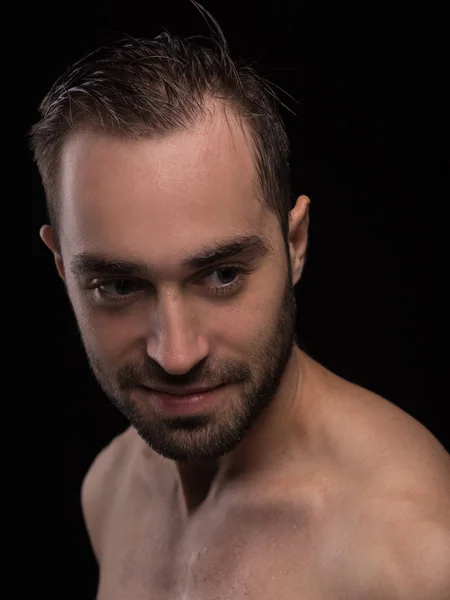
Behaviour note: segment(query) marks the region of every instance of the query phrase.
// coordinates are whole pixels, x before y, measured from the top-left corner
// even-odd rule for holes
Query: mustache
[[[186,373],[178,375],[168,373],[154,361],[143,361],[134,363],[130,362],[122,366],[117,373],[117,381],[119,386],[123,391],[127,391],[138,386],[145,386],[150,388],[156,385],[179,387],[188,386],[198,386],[215,387],[219,385],[243,381],[249,377],[250,373],[248,367],[241,365],[227,365],[222,374],[218,372],[214,373],[202,363],[199,363]]]

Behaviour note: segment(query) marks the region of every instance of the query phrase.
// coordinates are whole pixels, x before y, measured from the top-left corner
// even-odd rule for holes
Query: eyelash
[[[95,283],[90,288],[91,290],[98,293],[103,301],[115,303],[122,303],[127,301],[135,294],[140,292],[144,286],[140,281],[124,277],[104,277],[95,279]],[[219,296],[224,295],[241,286],[246,275],[252,271],[236,265],[225,265],[208,271],[200,278],[203,279],[217,272],[230,269],[236,272],[236,278],[232,283],[220,286],[206,286],[208,290],[212,290],[214,295]],[[101,289],[102,286],[113,284],[120,281],[134,282],[138,285],[142,285],[142,288],[121,296],[113,297]]]

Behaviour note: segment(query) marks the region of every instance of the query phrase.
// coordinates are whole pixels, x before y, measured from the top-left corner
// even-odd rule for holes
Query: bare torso
[[[205,502],[194,518],[187,522],[182,513],[174,463],[155,454],[131,428],[118,437],[95,461],[83,485],[83,505],[87,526],[100,568],[99,600],[296,600],[338,600],[395,598],[396,573],[390,559],[395,553],[393,526],[406,514],[406,530],[419,511],[414,498],[414,479],[427,486],[436,513],[448,499],[444,493],[450,479],[447,453],[426,429],[392,404],[370,392],[332,375],[335,393],[323,402],[324,416],[329,409],[334,418],[324,418],[322,441],[299,463],[292,461],[284,468],[247,480],[237,478],[220,496]],[[445,483],[429,488],[438,478]],[[417,466],[410,472],[410,458]],[[430,474],[430,454],[434,462]],[[423,470],[418,457],[423,457]]]

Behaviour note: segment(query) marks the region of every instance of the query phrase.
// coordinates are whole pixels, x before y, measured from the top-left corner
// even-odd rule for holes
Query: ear
[[[56,238],[55,233],[52,227],[48,225],[45,225],[41,227],[39,234],[43,241],[53,254],[56,267],[60,277],[65,281],[65,274],[64,267],[60,251],[58,250],[58,246],[56,242]]]
[[[290,212],[289,219],[289,235],[288,240],[293,280],[293,286],[299,281],[303,270],[305,260],[308,241],[309,211],[310,200],[306,195],[302,195],[297,198],[296,204]]]

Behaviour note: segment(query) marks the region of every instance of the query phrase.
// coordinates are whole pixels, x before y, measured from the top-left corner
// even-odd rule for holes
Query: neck
[[[295,346],[275,397],[245,437],[232,452],[216,459],[207,459],[191,462],[177,462],[176,466],[180,484],[179,489],[182,494],[182,501],[185,506],[187,516],[193,514],[207,501],[212,501],[229,486],[231,482],[242,481],[279,472],[299,444],[302,428],[299,427],[299,410],[303,405],[305,370],[304,354]]]

